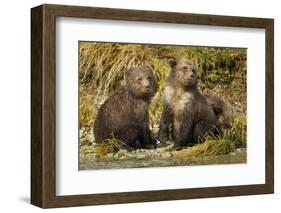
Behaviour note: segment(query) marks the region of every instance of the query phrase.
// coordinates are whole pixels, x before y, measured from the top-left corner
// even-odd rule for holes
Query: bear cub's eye
[[[142,77],[138,77],[137,79],[138,81],[142,81],[144,79]]]
[[[186,66],[181,67],[185,70],[189,68]]]

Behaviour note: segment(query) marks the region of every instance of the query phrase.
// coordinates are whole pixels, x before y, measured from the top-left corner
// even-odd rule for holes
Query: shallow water
[[[226,164],[235,164],[246,163],[247,159],[246,150],[245,148],[241,149],[236,149],[235,152],[225,155],[214,156],[194,157],[179,157],[172,154],[176,152],[171,152],[153,151],[141,150],[137,152],[128,152],[124,151],[123,156],[121,152],[121,154],[109,154],[105,156],[99,156],[93,153],[84,154],[80,154],[80,170],[99,169],[109,169],[132,168],[155,167],[187,166],[203,165]]]
[[[184,149],[180,151],[170,151],[170,147],[171,148],[173,144],[170,140],[170,145],[166,147],[159,147],[156,149],[144,150],[144,149],[133,151],[120,150],[116,153],[109,153],[105,155],[100,155],[95,153],[95,148],[94,137],[92,133],[92,130],[83,135],[82,129],[80,133],[81,138],[80,139],[80,162],[79,168],[80,170],[103,169],[137,168],[150,167],[160,167],[183,166],[208,165],[221,164],[237,164],[246,163],[247,159],[247,148],[238,148],[233,152],[226,155],[211,156],[193,157],[186,157],[185,153],[189,149]],[[156,132],[159,130],[156,128],[151,131],[156,134]]]

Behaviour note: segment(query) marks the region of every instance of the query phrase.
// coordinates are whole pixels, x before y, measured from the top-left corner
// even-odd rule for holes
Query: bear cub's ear
[[[177,64],[176,59],[172,58],[173,59],[168,59],[168,62],[171,68],[174,68],[176,65]]]

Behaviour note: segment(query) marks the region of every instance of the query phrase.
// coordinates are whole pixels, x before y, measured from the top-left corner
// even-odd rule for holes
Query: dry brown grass
[[[209,156],[224,155],[234,151],[235,146],[234,145],[230,140],[224,139],[209,139],[204,143],[196,145],[190,148],[179,151],[178,150],[175,154],[174,152],[174,156],[179,157],[185,158],[188,157],[196,157]]]

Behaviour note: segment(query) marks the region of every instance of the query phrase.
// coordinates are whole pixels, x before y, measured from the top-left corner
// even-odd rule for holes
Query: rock
[[[126,160],[130,157],[126,156],[122,156],[118,159],[122,160]]]
[[[114,158],[119,159],[123,156],[124,156],[129,152],[126,150],[119,150],[114,156]]]
[[[164,152],[160,154],[160,157],[163,158],[169,158],[173,155],[169,152]]]
[[[85,140],[87,140],[91,142],[95,141],[94,140],[94,136],[92,131],[85,136]]]
[[[107,158],[113,159],[114,157],[114,153],[109,153],[104,156]]]
[[[84,135],[83,132],[84,134],[83,130],[80,129],[79,132],[79,137],[82,138],[83,138]]]
[[[136,159],[140,160],[138,159],[144,159],[148,156],[144,153],[140,153],[136,155]]]

